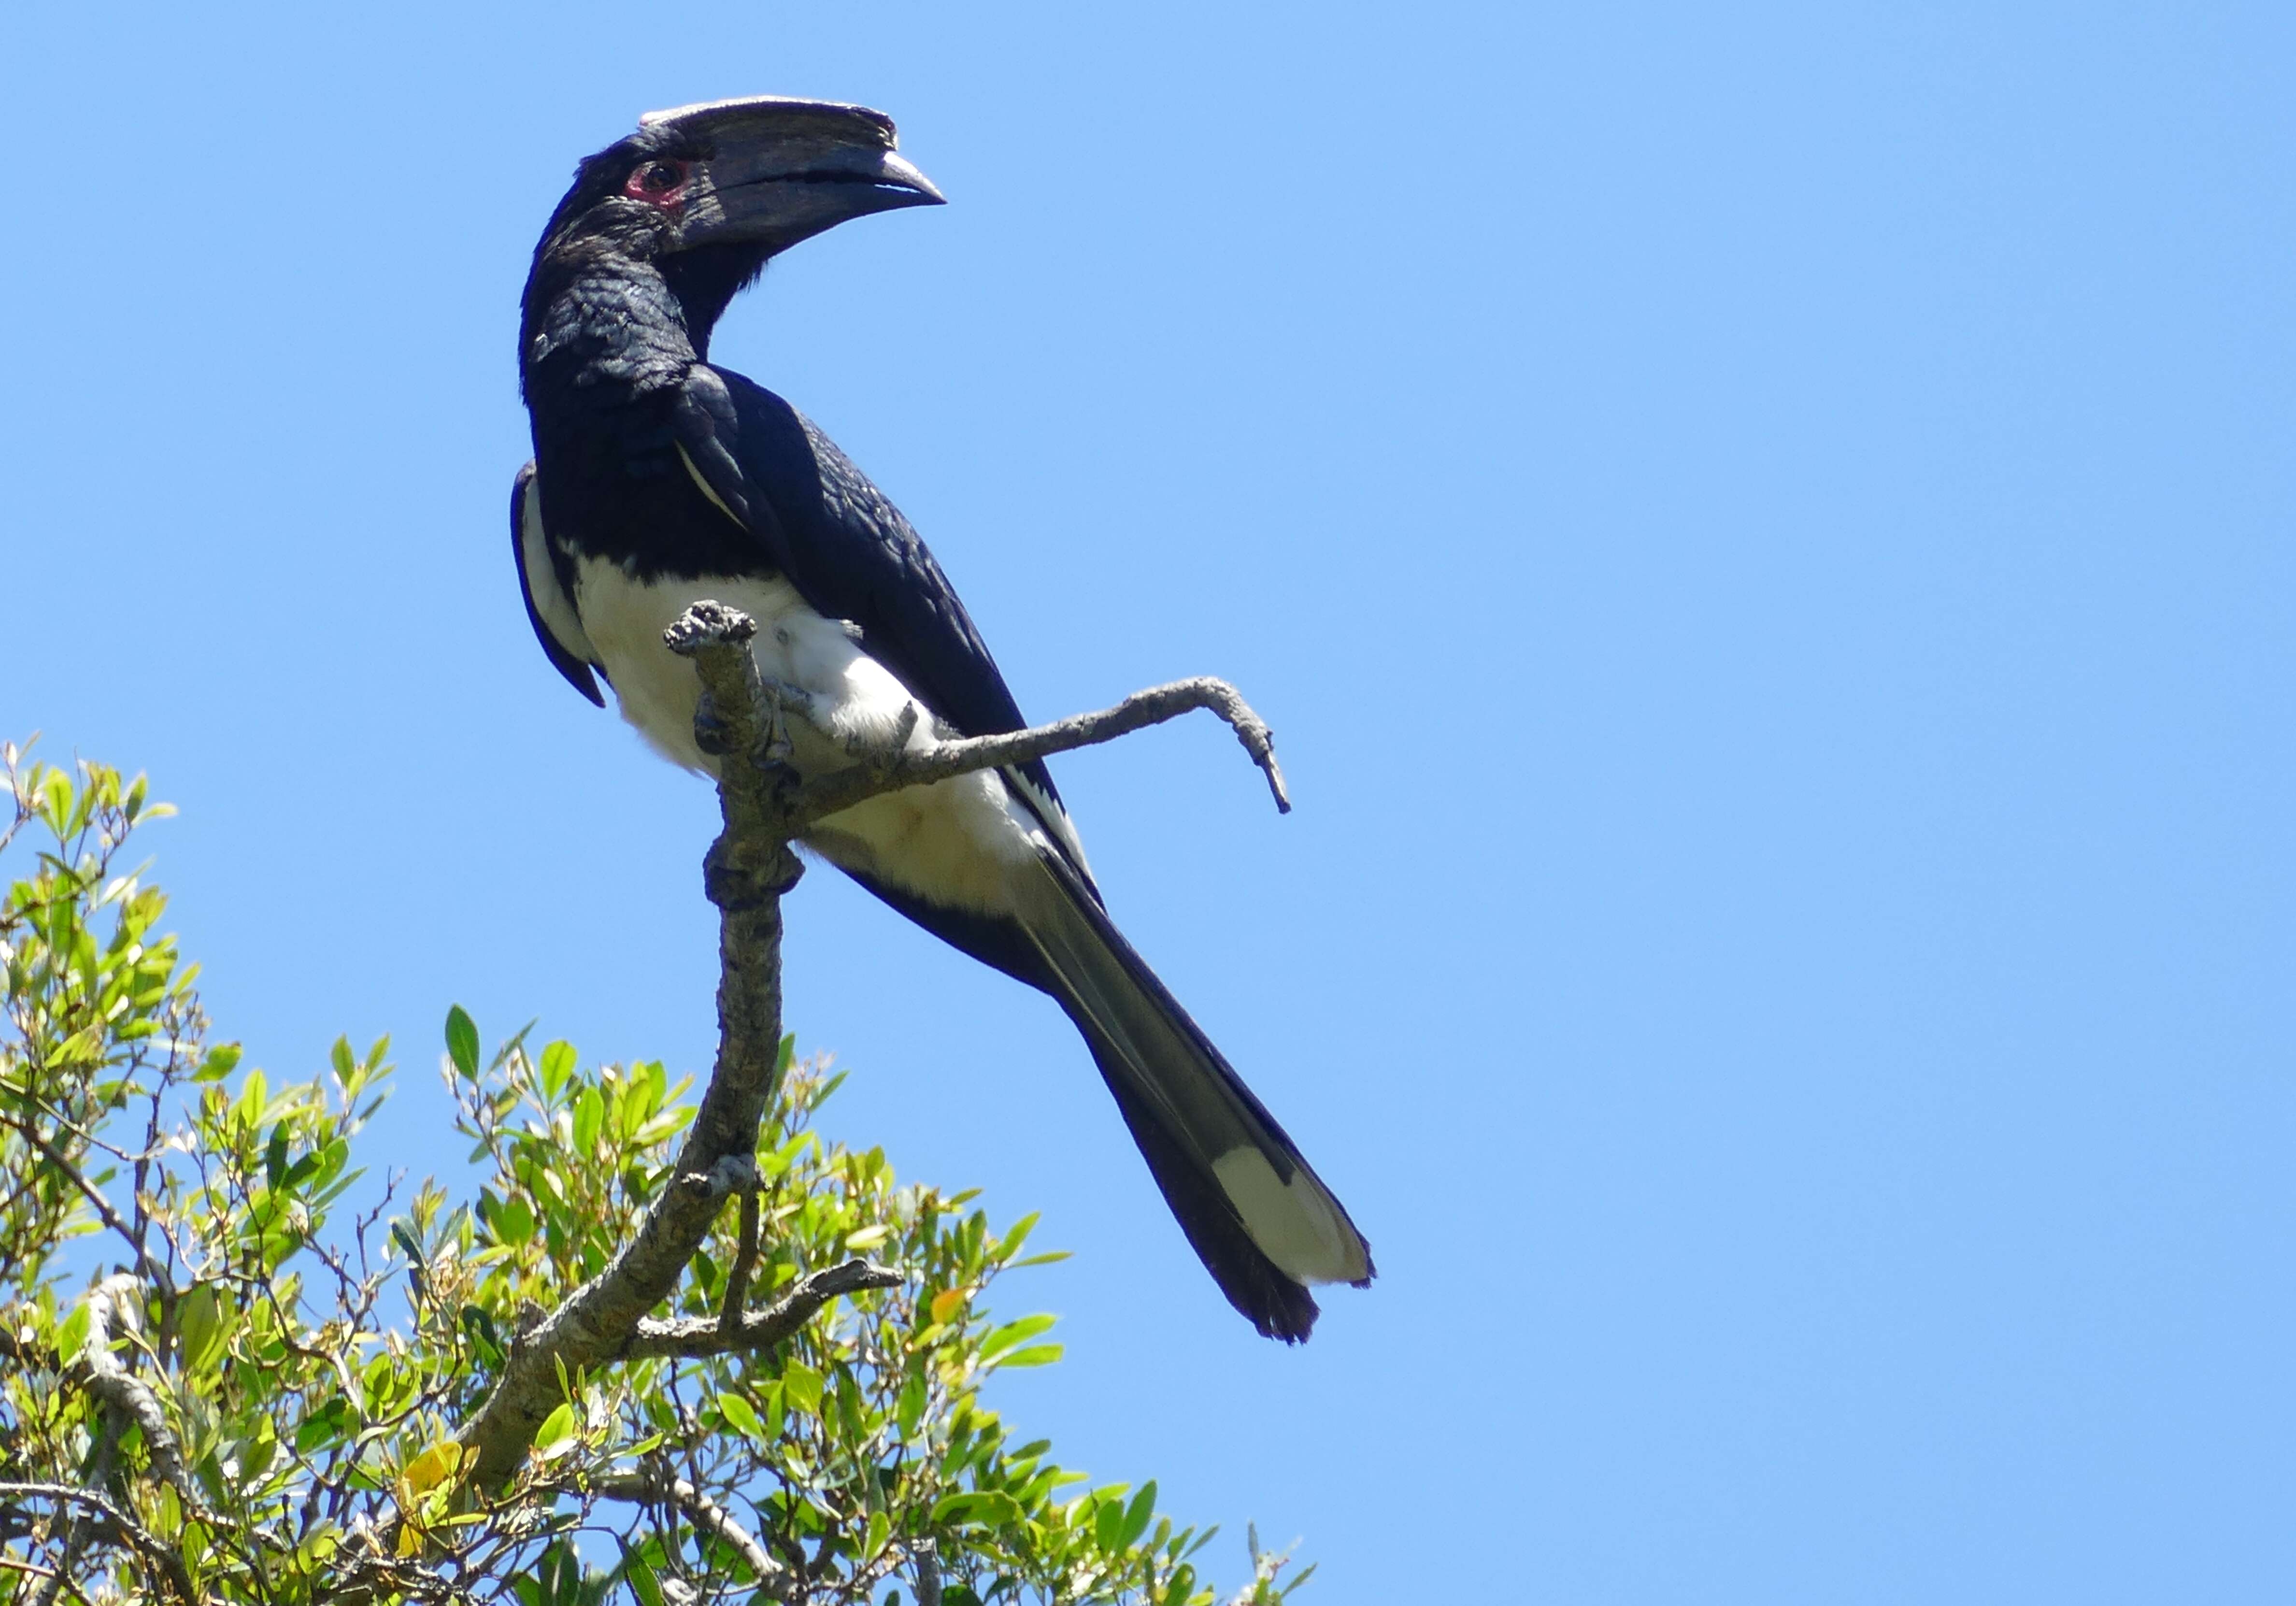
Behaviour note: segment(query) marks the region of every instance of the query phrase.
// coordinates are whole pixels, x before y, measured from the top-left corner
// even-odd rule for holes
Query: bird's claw
[[[841,743],[848,758],[863,762],[882,762],[898,758],[907,751],[910,742],[922,718],[921,709],[914,699],[905,702],[890,733],[882,740],[858,731],[847,734]]]
[[[715,758],[724,756],[730,745],[727,726],[718,717],[712,701],[705,690],[699,701],[693,720],[693,733],[696,748],[703,755]]]

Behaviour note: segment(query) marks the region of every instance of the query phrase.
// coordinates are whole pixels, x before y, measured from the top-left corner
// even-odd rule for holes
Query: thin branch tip
[[[1232,727],[1249,756],[1266,777],[1279,812],[1291,812],[1288,787],[1274,754],[1271,731],[1231,684],[1213,676],[1199,676],[1143,690],[1106,709],[1012,732],[938,740],[917,748],[907,745],[912,726],[905,718],[897,741],[856,754],[852,766],[813,778],[802,785],[789,810],[791,830],[800,832],[827,816],[887,792],[951,780],[965,774],[1028,764],[1054,755],[1103,743],[1198,709],[1211,711]]]

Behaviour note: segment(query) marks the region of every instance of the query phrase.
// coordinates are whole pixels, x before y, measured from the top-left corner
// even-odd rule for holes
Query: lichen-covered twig
[[[87,1298],[88,1328],[79,1359],[80,1376],[87,1390],[140,1428],[152,1474],[174,1487],[190,1510],[198,1512],[205,1507],[184,1464],[175,1435],[154,1390],[130,1373],[111,1349],[114,1329],[142,1297],[142,1285],[133,1274],[121,1273],[101,1281]]]
[[[757,1187],[751,1186],[742,1193],[735,1257],[727,1272],[718,1320],[719,1326],[729,1331],[738,1331],[746,1308],[750,1286],[759,1247],[760,1215]]]
[[[882,792],[941,781],[986,769],[1004,767],[1107,742],[1199,709],[1212,711],[1233,728],[1242,746],[1265,775],[1279,812],[1290,812],[1288,790],[1273,750],[1272,733],[1232,684],[1216,677],[1200,676],[1138,692],[1109,708],[1006,733],[939,740],[920,749],[903,746],[855,755],[856,764],[806,783],[795,799],[792,814],[805,825]]]
[[[773,1096],[781,1045],[780,897],[800,874],[778,800],[785,790],[768,752],[775,718],[747,646],[755,627],[735,610],[703,606],[683,619],[673,647],[694,660],[706,691],[696,732],[727,757],[718,788],[725,829],[705,862],[705,892],[720,911],[719,1046],[714,1072],[670,1176],[632,1237],[603,1271],[546,1315],[508,1358],[495,1388],[460,1438],[476,1452],[471,1473],[480,1488],[497,1484],[518,1469],[538,1427],[561,1399],[560,1379],[625,1353],[646,1314],[669,1297],[728,1196],[753,1186],[752,1159],[761,1118]]]
[[[629,1358],[668,1357],[690,1358],[761,1349],[791,1337],[834,1299],[846,1293],[897,1286],[902,1279],[898,1272],[856,1258],[804,1277],[764,1309],[743,1313],[737,1323],[729,1323],[722,1316],[640,1321],[623,1354]]]

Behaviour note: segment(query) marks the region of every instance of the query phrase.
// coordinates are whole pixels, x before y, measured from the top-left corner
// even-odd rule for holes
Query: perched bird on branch
[[[715,598],[750,615],[760,676],[804,693],[811,717],[792,722],[791,762],[808,778],[850,764],[857,750],[1012,732],[1025,725],[998,668],[938,563],[903,516],[809,422],[779,397],[707,360],[712,326],[775,254],[848,219],[944,199],[898,151],[891,121],[861,107],[762,96],[650,113],[636,133],[585,160],[542,235],[524,292],[519,359],[536,456],[516,477],[511,534],[531,623],[550,660],[575,688],[601,707],[605,679],[627,721],[674,763],[715,774],[694,733],[700,685],[693,664],[666,649],[662,632],[694,601]],[[1035,761],[874,797],[817,822],[802,841],[927,930],[1057,1000],[1080,1030],[1175,1217],[1229,1300],[1265,1335],[1298,1341],[1318,1315],[1310,1285],[1371,1280],[1368,1244],[1276,1122],[1111,922],[1048,770]]]

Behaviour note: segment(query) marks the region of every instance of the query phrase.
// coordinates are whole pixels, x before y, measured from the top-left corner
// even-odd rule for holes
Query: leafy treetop
[[[782,1045],[782,1073],[747,1176],[669,1299],[609,1364],[557,1375],[557,1401],[508,1480],[482,1487],[466,1428],[543,1315],[626,1252],[692,1118],[687,1083],[655,1062],[583,1067],[573,1046],[515,1036],[483,1061],[476,1025],[450,1011],[443,1069],[478,1179],[363,1180],[356,1151],[390,1077],[387,1040],[359,1054],[340,1040],[324,1075],[276,1083],[215,1041],[174,939],[156,930],[166,899],[122,858],[135,828],[168,812],[111,767],[45,766],[4,746],[0,853],[14,869],[0,912],[6,1011],[0,1064],[0,1605],[163,1600],[262,1602],[515,1600],[522,1606],[765,1601],[860,1606],[1116,1602],[1198,1606],[1216,1600],[1193,1559],[1210,1536],[1158,1512],[1155,1484],[1094,1486],[1013,1432],[980,1397],[992,1374],[1058,1360],[1050,1315],[996,1318],[988,1296],[1005,1273],[1060,1257],[1027,1251],[1032,1217],[997,1231],[972,1195],[898,1182],[882,1153],[825,1142],[814,1121],[841,1078]],[[1305,1579],[1252,1542],[1253,1575],[1234,1601],[1271,1606]]]

